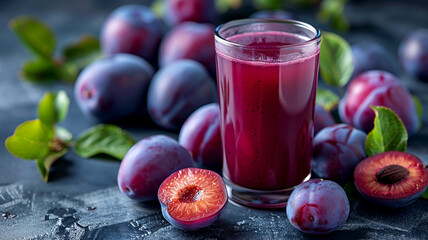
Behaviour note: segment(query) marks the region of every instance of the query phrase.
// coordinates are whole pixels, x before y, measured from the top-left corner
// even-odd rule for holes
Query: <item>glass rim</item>
[[[227,46],[239,48],[258,50],[266,51],[267,50],[290,49],[298,47],[306,47],[319,42],[321,37],[321,31],[313,26],[307,23],[301,21],[288,19],[257,18],[254,19],[249,18],[243,19],[233,20],[219,25],[215,30],[215,40]],[[227,39],[220,35],[220,31],[227,27],[237,27],[245,25],[253,24],[256,23],[277,23],[293,25],[307,29],[313,32],[315,35],[314,37],[299,43],[284,45],[271,46],[267,47],[259,48],[255,46],[250,46],[243,44],[234,42]]]

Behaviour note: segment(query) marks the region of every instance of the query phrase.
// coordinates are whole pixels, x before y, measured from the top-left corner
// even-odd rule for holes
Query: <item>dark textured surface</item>
[[[337,231],[324,237],[315,237],[303,234],[294,229],[286,218],[285,210],[264,211],[239,207],[229,203],[225,212],[217,223],[207,229],[195,232],[185,232],[175,229],[163,219],[157,202],[142,204],[135,203],[123,196],[116,186],[116,176],[119,166],[119,162],[82,159],[71,152],[55,163],[49,184],[45,184],[39,175],[35,162],[19,160],[8,153],[3,144],[7,136],[11,135],[16,126],[23,121],[36,118],[36,108],[38,100],[46,90],[54,90],[65,89],[71,97],[72,86],[59,84],[45,85],[33,85],[20,81],[18,74],[21,63],[30,55],[20,46],[15,37],[7,28],[7,22],[14,16],[24,14],[33,14],[40,17],[50,24],[58,35],[60,45],[76,39],[83,33],[98,34],[102,22],[111,10],[125,1],[61,1],[43,0],[41,1],[0,1],[0,212],[11,212],[8,219],[0,218],[0,239],[208,239],[309,239],[313,238],[330,239],[425,239],[428,235],[428,201],[421,199],[409,207],[397,210],[386,210],[371,206],[363,201],[352,201],[351,214],[347,222]],[[398,1],[391,3],[371,3],[368,1],[349,5],[346,9],[352,24],[352,32],[346,35],[351,43],[368,39],[374,39],[381,42],[396,55],[396,49],[400,40],[407,33],[417,28],[424,27],[428,28],[428,7],[413,1],[405,3]],[[428,163],[428,112],[424,116],[424,127],[419,134],[410,140],[408,150]],[[69,115],[62,125],[76,135],[93,124],[82,116],[72,99]],[[149,122],[139,120],[125,127],[138,139],[162,131]],[[428,86],[408,79],[406,83],[428,108]],[[302,20],[324,27],[316,23],[310,14],[301,16]]]

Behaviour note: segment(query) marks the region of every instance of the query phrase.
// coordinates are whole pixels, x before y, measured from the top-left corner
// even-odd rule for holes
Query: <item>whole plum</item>
[[[335,230],[347,220],[350,210],[349,201],[345,192],[338,184],[332,181],[319,179],[312,179],[297,186],[291,194],[288,200],[286,209],[287,217],[291,224],[300,231],[311,234],[326,234]]]
[[[388,72],[373,70],[364,73],[352,80],[348,87],[345,95],[341,100],[339,104],[339,114],[342,121],[363,131],[368,132],[373,130],[375,114],[371,107],[371,105],[388,107],[394,111],[402,120],[407,129],[409,136],[415,134],[419,128],[419,121],[416,107],[411,95],[398,78]]]
[[[402,66],[406,72],[415,78],[428,83],[428,29],[419,29],[419,30],[412,32],[409,36],[404,39],[400,45],[399,50],[399,54]]]
[[[378,43],[366,41],[367,42],[362,42],[352,45],[352,53],[354,69],[352,76],[352,78],[356,77],[362,73],[371,70],[383,70],[394,74],[398,74],[398,70],[399,68],[395,58],[387,49]]]
[[[103,52],[108,55],[119,53],[127,53],[139,56],[147,60],[153,64],[156,64],[159,45],[162,38],[165,32],[165,29],[162,23],[148,7],[137,5],[126,5],[116,9],[109,15],[102,28],[100,39]]]
[[[168,65],[160,69],[155,75],[149,87],[147,103],[149,113],[153,120],[159,125],[167,129],[174,130],[178,130],[183,124],[190,114],[198,108],[203,105],[217,101],[216,88],[214,82],[201,64],[192,60],[179,60]]]
[[[185,22],[173,28],[164,38],[161,43],[159,55],[159,64],[161,67],[178,60],[183,59],[191,59],[199,62],[204,65],[211,74],[215,74],[215,56],[214,35],[215,27],[210,24],[205,24],[190,22]]]
[[[182,127],[179,136],[179,143],[191,152],[194,159],[199,164],[210,167],[215,167],[221,165],[222,159],[222,152],[220,128],[220,122],[219,105],[216,103],[212,103],[201,107],[191,114]]]
[[[314,125],[314,135],[315,135],[322,129],[328,126],[334,125],[335,123],[335,121],[331,113],[326,110],[321,106],[317,104],[315,106]]]
[[[165,18],[165,22],[170,26],[174,26],[183,22],[190,21],[204,23],[214,23],[217,18],[217,13],[215,9],[215,4],[214,0],[164,0]]]
[[[352,175],[355,167],[360,161],[366,157],[365,150],[365,143],[367,135],[362,131],[345,124],[339,124],[324,128],[315,136],[313,144],[312,171],[319,177],[329,179],[341,184],[345,183]]]
[[[292,13],[284,10],[262,10],[264,11],[260,11],[256,12],[251,15],[250,14],[250,18],[265,18],[284,19],[297,19],[295,15],[295,14]]]
[[[193,160],[189,152],[178,144],[178,142],[171,138],[163,135],[155,135],[141,140],[132,147],[125,156],[120,165],[117,180],[120,190],[127,196],[132,199],[140,201],[146,201],[156,199],[158,188],[167,177],[176,171],[184,168],[193,167]]]
[[[78,76],[74,89],[75,98],[79,108],[87,116],[102,121],[107,121],[124,117],[139,112],[144,112],[144,108],[148,86],[151,79],[154,73],[154,69],[148,62],[141,58],[130,54],[119,54],[108,57],[95,61],[84,69]]]

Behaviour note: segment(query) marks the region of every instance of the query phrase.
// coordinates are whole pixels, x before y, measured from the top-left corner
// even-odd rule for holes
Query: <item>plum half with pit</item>
[[[315,135],[321,130],[326,127],[331,126],[335,124],[335,121],[333,117],[330,112],[326,110],[321,106],[317,104],[315,106],[314,125],[314,135]]]
[[[399,53],[401,64],[407,73],[415,78],[428,83],[428,29],[420,29],[413,32],[402,41],[399,48]]]
[[[383,46],[376,42],[366,41],[355,44],[351,46],[353,61],[354,70],[352,76],[354,78],[363,73],[370,70],[383,70],[394,74],[398,74],[399,67],[397,62],[393,55]]]
[[[362,131],[345,124],[339,124],[324,128],[314,137],[312,160],[311,162],[312,170],[318,177],[332,180],[340,184],[344,183],[352,177],[355,166],[366,157],[365,148],[365,144],[367,135]]]
[[[409,136],[413,135],[419,130],[419,121],[416,107],[411,95],[398,78],[390,73],[384,71],[372,70],[362,74],[352,80],[348,87],[345,95],[341,100],[339,104],[339,116],[343,122],[369,133],[373,129],[375,114],[371,107],[372,105],[377,106],[382,106],[387,107],[394,111],[401,119],[406,127]]]
[[[178,171],[169,176],[162,184],[159,188],[158,194],[158,198],[162,208],[162,213],[165,219],[175,227],[185,230],[197,230],[209,226],[217,220],[225,207],[227,202],[227,194],[225,185],[221,176],[214,172],[209,170],[196,168],[187,168]]]
[[[204,65],[209,72],[214,76],[215,72],[215,56],[214,35],[215,27],[210,24],[206,24],[191,22],[185,22],[173,28],[164,38],[161,43],[159,55],[159,65],[162,67],[181,59],[191,59],[199,62]]]
[[[170,26],[174,26],[179,24],[183,22],[190,21],[204,23],[214,23],[217,18],[217,13],[215,9],[215,4],[214,0],[164,0],[164,8],[165,12],[164,17],[166,23]]]
[[[216,167],[221,165],[222,161],[222,152],[220,128],[220,116],[218,103],[212,103],[201,107],[191,114],[181,128],[179,136],[179,143],[191,152],[194,159],[198,164],[209,167]]]
[[[349,215],[350,209],[349,201],[345,192],[337,183],[329,180],[316,179],[312,179],[298,185],[291,194],[288,200],[286,209],[287,217],[291,224],[300,231],[311,234],[326,234],[332,232],[346,222]]]
[[[119,53],[127,53],[139,56],[154,64],[156,64],[159,45],[166,30],[162,23],[148,7],[139,5],[125,5],[114,10],[107,18],[102,27],[100,39],[102,50],[105,54],[109,55]]]
[[[92,63],[83,70],[78,77],[74,89],[74,93],[77,104],[81,111],[88,117],[101,121],[109,121],[129,116],[134,114],[146,112],[144,107],[149,83],[154,73],[154,69],[148,62],[141,58],[130,54],[117,54],[113,56],[103,58]]]
[[[411,154],[397,151],[390,151],[374,155],[360,162],[355,169],[354,174],[354,182],[356,187],[363,197],[369,201],[375,204],[392,208],[397,208],[409,205],[417,200],[426,190],[428,183],[428,170],[423,164],[419,158]]]
[[[141,140],[132,147],[125,156],[120,165],[117,178],[118,185],[121,191],[129,198],[139,201],[147,201],[156,199],[158,188],[166,178],[177,170],[193,166],[193,159],[188,151],[179,145],[177,141],[167,136],[161,135],[155,135]]]
[[[149,113],[153,120],[160,126],[170,130],[178,130],[189,116],[193,112],[201,106],[210,103],[216,102],[217,98],[216,87],[211,77],[202,65],[192,60],[181,60],[170,64],[160,69],[155,75],[149,86],[147,104]]]

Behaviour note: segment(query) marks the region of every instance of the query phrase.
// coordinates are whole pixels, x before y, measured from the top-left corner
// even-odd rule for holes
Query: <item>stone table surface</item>
[[[135,203],[125,197],[119,190],[116,183],[116,177],[119,166],[119,162],[83,159],[71,152],[56,162],[49,183],[45,184],[39,175],[35,162],[20,160],[10,154],[3,144],[6,138],[12,134],[16,126],[24,121],[36,118],[37,101],[45,91],[63,89],[72,97],[72,86],[63,84],[34,85],[21,81],[18,74],[22,62],[30,56],[7,28],[7,23],[14,15],[31,14],[40,17],[51,25],[57,34],[59,45],[75,40],[84,33],[98,34],[101,24],[111,10],[130,1],[88,1],[84,0],[68,1],[41,0],[34,1],[0,1],[0,212],[9,212],[17,217],[0,220],[0,239],[269,239],[428,239],[428,201],[420,199],[410,206],[396,210],[380,209],[360,200],[351,202],[351,214],[346,223],[337,231],[329,235],[317,237],[303,234],[293,228],[286,218],[285,210],[258,210],[241,207],[228,203],[226,210],[217,223],[204,230],[193,232],[185,232],[174,228],[162,218],[158,202]],[[428,4],[411,1],[356,1],[348,5],[345,10],[352,25],[351,31],[344,36],[352,43],[369,39],[379,41],[396,54],[397,47],[404,35],[415,29],[422,27],[428,28]],[[428,163],[428,114],[426,110],[423,117],[424,126],[418,135],[410,139],[408,150]],[[83,117],[72,98],[68,117],[61,125],[68,128],[75,136],[94,124]],[[175,133],[164,132],[149,121],[141,121],[123,125],[138,139],[157,133],[163,133],[176,137]],[[419,83],[403,76],[404,81],[413,93],[422,99],[423,104],[428,110],[428,84]],[[324,29],[329,27],[317,23],[312,13],[303,13],[300,18]],[[134,3],[149,3],[142,0]]]

